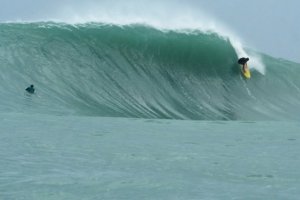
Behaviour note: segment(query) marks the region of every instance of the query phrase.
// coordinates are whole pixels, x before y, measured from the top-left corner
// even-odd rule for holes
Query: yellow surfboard
[[[244,71],[243,72],[243,68],[241,68],[241,71],[244,77],[248,79],[252,78],[251,77],[251,74],[249,69],[247,69]]]

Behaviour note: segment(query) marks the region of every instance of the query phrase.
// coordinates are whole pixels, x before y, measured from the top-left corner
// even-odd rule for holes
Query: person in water
[[[27,92],[33,94],[35,90],[34,87],[34,85],[31,85],[25,89]]]
[[[247,62],[249,61],[249,58],[242,57],[243,58],[241,58],[238,60],[238,64],[242,65],[243,72],[244,72],[245,74],[246,70],[248,70]]]

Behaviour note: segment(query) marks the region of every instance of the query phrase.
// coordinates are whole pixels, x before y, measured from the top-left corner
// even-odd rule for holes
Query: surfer
[[[28,93],[33,94],[35,90],[34,87],[34,85],[31,85],[25,89]]]
[[[238,64],[242,65],[243,72],[245,73],[248,69],[247,63],[249,60],[249,58],[242,57],[243,58],[241,58],[238,60]]]

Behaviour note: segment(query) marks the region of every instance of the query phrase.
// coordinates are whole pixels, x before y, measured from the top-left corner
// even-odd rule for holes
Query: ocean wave
[[[160,29],[138,24],[124,25],[103,24],[99,23],[72,24],[45,22],[39,23],[6,23],[0,24],[0,65],[2,69],[2,73],[0,77],[2,96],[0,109],[4,112],[28,112],[98,116],[145,118],[191,119],[202,120],[258,120],[281,119],[298,119],[299,98],[300,84],[296,75],[299,70],[299,64],[275,58],[249,50],[244,50],[240,44],[231,38],[212,31],[205,31],[189,29]],[[244,80],[240,73],[240,67],[237,63],[237,58],[244,55],[250,57],[249,65],[252,71],[252,79]],[[31,83],[36,85],[36,95],[23,95],[24,88]]]

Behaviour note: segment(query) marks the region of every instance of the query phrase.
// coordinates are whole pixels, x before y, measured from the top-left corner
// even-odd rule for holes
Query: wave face
[[[251,80],[245,80],[241,77],[236,52],[229,40],[214,33],[203,33],[199,31],[164,31],[141,25],[118,26],[114,25],[96,24],[71,25],[52,23],[31,23],[26,24],[8,23],[0,25],[0,64],[2,71],[0,77],[1,86],[0,112],[17,112],[40,113],[63,115],[75,115],[121,117],[211,120],[265,120],[300,119],[300,82],[297,76],[300,72],[300,64],[273,58],[264,54],[259,55],[266,67],[266,74],[262,75],[253,69]],[[29,84],[34,84],[36,88],[36,95],[26,95],[24,90]]]

